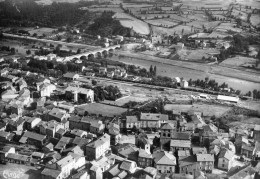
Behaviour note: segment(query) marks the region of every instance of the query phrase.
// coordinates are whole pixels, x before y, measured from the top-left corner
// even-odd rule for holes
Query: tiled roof
[[[171,140],[170,143],[170,147],[175,147],[190,148],[191,146],[191,141],[187,140]]]
[[[179,140],[190,140],[190,133],[184,132],[174,132],[172,136],[172,139]]]
[[[126,116],[126,123],[134,123],[138,122],[137,116]]]
[[[185,166],[192,165],[197,162],[196,156],[195,155],[191,155],[191,156],[186,157],[179,160],[179,166],[181,167]]]
[[[47,136],[43,135],[37,133],[26,131],[23,136],[24,137],[25,137],[36,140],[41,141],[43,141],[46,137]]]
[[[121,170],[119,168],[119,164],[117,164],[113,166],[108,172],[109,173],[114,177],[118,175],[119,174]]]
[[[153,158],[152,155],[153,154],[148,153],[144,150],[143,149],[139,149],[139,155],[137,156],[144,158]]]
[[[110,141],[110,136],[107,134],[104,135],[95,141],[91,142],[92,143],[87,144],[87,147],[94,148],[96,148],[104,144],[105,142]]]
[[[211,161],[214,162],[214,155],[210,154],[196,154],[197,158],[197,161],[200,162],[205,162],[203,161],[207,162]]]
[[[153,157],[156,164],[159,165],[157,164],[166,165],[176,165],[176,158],[171,154],[167,152],[163,151],[155,153],[153,153]]]
[[[169,122],[164,124],[161,126],[161,129],[166,130],[172,130],[176,128],[176,124],[172,123],[173,122]]]
[[[234,154],[233,152],[225,148],[222,148],[220,151],[219,158],[224,158],[228,160],[231,160],[233,158]]]
[[[141,115],[140,120],[144,120],[155,121],[160,121],[158,120],[163,121],[168,121],[168,115],[155,113],[141,113]]]

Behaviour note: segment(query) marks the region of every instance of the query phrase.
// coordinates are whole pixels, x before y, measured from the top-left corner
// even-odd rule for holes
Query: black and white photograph
[[[0,0],[0,179],[260,179],[260,0]]]

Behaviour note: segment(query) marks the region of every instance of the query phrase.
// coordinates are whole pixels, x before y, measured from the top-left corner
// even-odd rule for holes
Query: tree
[[[80,54],[81,53],[81,49],[80,48],[77,50],[77,54]]]
[[[62,72],[63,74],[67,73],[68,69],[67,65],[61,63],[59,64],[58,64],[56,68]]]
[[[31,53],[32,52],[28,49],[26,52],[27,55],[30,55]]]
[[[157,67],[155,65],[154,68],[153,73],[155,77],[157,74]]]
[[[97,85],[97,81],[96,80],[92,80],[92,85],[95,85],[93,86]]]
[[[151,65],[149,70],[150,74],[153,74],[153,66]]]

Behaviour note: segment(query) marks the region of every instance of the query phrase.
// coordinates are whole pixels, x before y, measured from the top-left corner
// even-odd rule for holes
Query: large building
[[[70,86],[65,89],[65,92],[67,96],[72,95],[73,95],[73,99],[75,103],[76,102],[80,100],[83,100],[84,102],[93,103],[94,99],[94,91],[90,89],[81,88],[79,87]]]

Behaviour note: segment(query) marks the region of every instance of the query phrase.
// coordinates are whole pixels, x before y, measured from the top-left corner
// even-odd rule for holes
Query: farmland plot
[[[199,29],[204,29],[202,28],[203,26],[208,29],[210,28],[214,28],[216,27],[221,23],[218,21],[213,21],[209,22],[205,21],[195,21],[191,22],[185,25],[192,26]]]
[[[177,22],[170,21],[166,19],[155,19],[153,20],[146,20],[146,22],[153,25],[160,26],[160,25],[168,27],[169,26],[174,26],[178,24]]]
[[[251,65],[256,63],[256,59],[247,57],[238,56],[231,58],[229,58],[227,59],[220,63],[224,65],[240,66],[245,65],[249,65],[249,64]]]
[[[177,26],[173,28],[167,28],[152,26],[152,29],[155,34],[162,34],[173,35],[174,33],[182,35],[180,34],[182,34],[182,30],[183,30],[183,34],[190,34],[191,32],[191,27],[189,26],[188,26],[181,25]]]
[[[119,20],[122,25],[122,26],[130,28],[133,28],[134,31],[141,34],[146,35],[147,35],[151,32],[150,31],[148,24],[129,15],[124,13],[117,13],[112,17]]]
[[[252,14],[250,20],[250,21],[252,24],[252,25],[256,26],[260,26],[260,15],[258,14]]]
[[[234,32],[238,32],[238,33],[242,31],[242,29],[234,27],[236,25],[233,23],[222,23],[214,29],[217,31],[224,32],[232,31]]]

